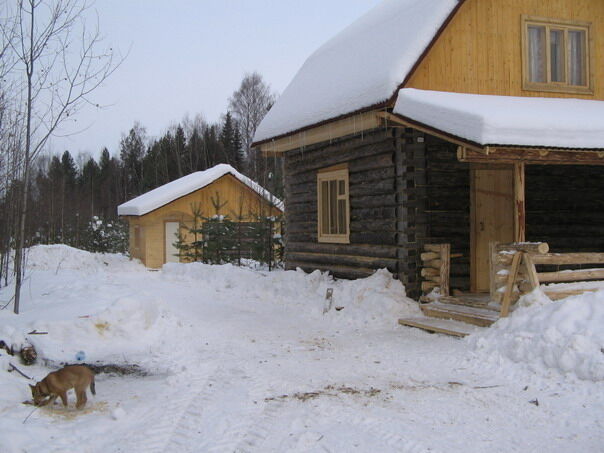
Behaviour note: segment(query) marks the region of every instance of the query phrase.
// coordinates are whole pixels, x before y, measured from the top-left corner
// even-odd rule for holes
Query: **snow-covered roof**
[[[202,188],[210,184],[225,175],[230,174],[271,203],[278,209],[283,211],[284,207],[283,202],[274,196],[261,186],[249,178],[240,173],[231,166],[227,164],[219,164],[204,171],[195,172],[185,176],[152,190],[118,206],[118,215],[129,215],[138,216],[146,214],[179,198]]]
[[[324,44],[310,56],[260,124],[253,141],[261,142],[328,120],[385,102],[391,99],[442,26],[458,4],[458,0],[385,0]]]
[[[394,109],[394,113],[455,136],[483,145],[499,145],[589,149],[604,149],[604,101],[597,101],[577,99],[521,97],[467,94],[420,90],[408,88],[400,90]]]

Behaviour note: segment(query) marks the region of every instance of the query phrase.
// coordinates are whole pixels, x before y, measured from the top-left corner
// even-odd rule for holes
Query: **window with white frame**
[[[527,90],[569,92],[574,93],[593,93],[590,75],[590,24],[581,22],[556,20],[523,16],[523,88]]]
[[[349,243],[349,190],[348,167],[337,166],[339,167],[332,167],[319,171],[317,175],[318,237],[318,242]]]

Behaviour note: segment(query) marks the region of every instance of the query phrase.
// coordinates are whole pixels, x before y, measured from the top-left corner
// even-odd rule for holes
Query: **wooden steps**
[[[462,322],[449,319],[445,319],[425,317],[417,317],[413,318],[409,318],[399,319],[399,324],[410,327],[414,327],[434,333],[441,333],[453,336],[464,337],[481,329],[480,327]]]
[[[494,323],[499,317],[498,313],[490,309],[438,302],[434,302],[420,306],[423,312],[428,317],[446,319],[450,319],[482,327],[487,327]]]

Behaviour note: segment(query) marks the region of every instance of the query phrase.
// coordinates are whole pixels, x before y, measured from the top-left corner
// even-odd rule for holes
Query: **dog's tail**
[[[96,395],[95,384],[95,380],[93,375],[90,386],[91,394]]]

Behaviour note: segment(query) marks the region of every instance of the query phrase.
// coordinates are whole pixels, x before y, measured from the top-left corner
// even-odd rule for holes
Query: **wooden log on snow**
[[[548,272],[536,273],[540,283],[541,282],[570,282],[588,280],[604,280],[604,269],[588,269],[586,270],[574,270],[554,272]]]
[[[523,242],[521,243],[516,243],[498,244],[496,247],[497,252],[508,251],[523,252],[537,254],[535,253],[544,254],[549,251],[549,245],[544,242]]]
[[[536,254],[532,255],[533,264],[552,265],[583,264],[604,264],[604,253],[547,253],[543,254]]]

